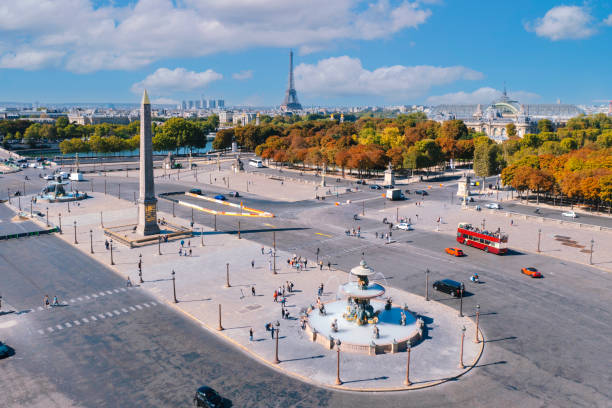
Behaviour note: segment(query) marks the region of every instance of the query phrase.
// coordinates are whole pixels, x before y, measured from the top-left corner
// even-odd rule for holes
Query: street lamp
[[[341,379],[340,378],[340,347],[341,343],[340,339],[336,339],[335,342],[337,353],[337,375],[335,383],[337,385],[341,385],[342,383]]]
[[[476,326],[475,339],[475,343],[479,343],[480,342],[479,335],[479,322],[480,310],[480,306],[478,303],[476,306]]]
[[[76,220],[73,222],[74,226],[74,243],[75,245],[78,244],[77,239],[77,222]]]
[[[460,362],[459,367],[460,369],[464,369],[465,367],[463,363],[463,352],[464,338],[466,329],[464,325],[461,330],[461,339],[460,358]]]
[[[161,250],[161,245],[162,237],[160,236],[158,236],[158,254],[161,255],[162,255]]]
[[[276,246],[275,231],[273,231],[273,251],[272,255],[273,259],[273,274],[277,274],[276,269]]]
[[[139,260],[138,264],[139,274],[139,279],[141,284],[144,283],[142,276],[142,254],[139,254]]]
[[[93,233],[91,229],[90,228],[89,234],[90,232],[90,253],[92,254],[94,253],[93,246],[93,238],[92,233]]]
[[[407,357],[406,376],[404,381],[404,385],[409,386],[412,384],[412,383],[409,378],[410,368],[410,361],[411,349],[411,345],[407,343],[407,347],[406,351],[407,353]]]
[[[178,303],[177,297],[176,296],[175,279],[175,272],[173,269],[171,275],[172,275],[173,291],[174,303]]]
[[[429,298],[429,289],[428,291],[429,286],[428,281],[429,283],[429,276],[430,270],[428,269],[427,268],[425,273],[426,279],[426,295],[425,300],[427,301],[431,300]]]
[[[201,245],[202,247],[206,246],[204,244],[203,229],[203,225],[201,228]]]
[[[486,229],[485,228],[485,225],[486,219],[483,218],[481,225],[482,225],[482,230]]]
[[[537,252],[540,253],[541,251],[540,247],[541,237],[541,229],[538,229],[538,237],[537,248]]]
[[[460,290],[460,304],[459,317],[463,317],[462,307],[463,303],[463,297],[464,287],[463,283],[461,283]]]
[[[110,257],[111,265],[115,265],[113,257],[113,241],[111,237],[110,244]]]
[[[227,288],[231,287],[229,280],[229,263],[226,263],[226,283],[225,287]]]
[[[589,264],[592,265],[593,263],[592,259],[593,255],[593,249],[594,241],[595,240],[591,239],[590,244],[589,260]]]
[[[275,324],[276,326],[276,334],[275,353],[275,358],[274,363],[279,365],[280,361],[278,357],[278,348],[279,334],[280,330],[279,328],[280,324],[278,320]]]
[[[48,207],[46,207],[46,226],[49,227],[48,214]]]
[[[60,234],[63,234],[62,228],[61,217],[61,213],[58,214],[59,220],[59,230]]]

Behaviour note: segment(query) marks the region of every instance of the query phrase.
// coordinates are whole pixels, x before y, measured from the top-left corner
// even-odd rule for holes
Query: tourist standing
[[[253,330],[251,327],[249,330],[249,338],[252,343],[253,340]]]

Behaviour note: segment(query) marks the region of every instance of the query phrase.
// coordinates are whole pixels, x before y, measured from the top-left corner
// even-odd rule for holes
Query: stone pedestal
[[[385,171],[384,174],[384,178],[383,185],[395,185],[395,182],[394,171],[391,166],[391,164],[390,163],[388,167]]]

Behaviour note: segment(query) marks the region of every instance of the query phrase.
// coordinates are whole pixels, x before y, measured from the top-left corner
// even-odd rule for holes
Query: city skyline
[[[0,79],[5,84],[0,100],[27,103],[137,103],[143,88],[149,89],[153,103],[178,104],[205,94],[207,99],[222,96],[228,105],[277,106],[282,103],[286,87],[288,50],[295,48],[295,86],[303,106],[471,103],[487,103],[499,96],[505,81],[510,97],[526,103],[550,103],[601,104],[612,98],[606,55],[600,45],[609,42],[612,32],[612,6],[599,0],[586,4],[548,2],[489,5],[481,1],[463,5],[431,1],[415,2],[381,1],[372,3],[344,0],[333,4],[281,5],[266,0],[255,6],[250,2],[226,3],[185,1],[177,5],[167,0],[141,0],[134,2],[82,1],[70,3],[74,13],[64,13],[68,4],[62,0],[45,3],[25,1],[0,9],[0,32],[6,40],[0,47]],[[62,21],[77,16],[80,21],[63,33]],[[256,15],[246,26],[238,22],[248,14]],[[268,22],[280,21],[271,32]],[[161,29],[153,30],[152,25],[161,25]]]

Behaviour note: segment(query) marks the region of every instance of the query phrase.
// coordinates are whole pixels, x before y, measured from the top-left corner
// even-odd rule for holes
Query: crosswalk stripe
[[[113,314],[109,312],[106,312],[106,315],[109,317],[113,317]]]
[[[91,296],[86,295],[85,298],[88,300],[92,299],[89,297]]]
[[[130,312],[126,309],[124,308],[120,309],[125,313],[129,313]]]
[[[117,315],[120,315],[120,312],[118,310],[114,310],[113,313]]]
[[[126,292],[126,289],[124,288],[119,289],[124,292]]]
[[[37,309],[40,311],[44,310],[42,309],[44,308],[39,306]]]
[[[148,308],[149,307],[151,306],[149,304],[145,302],[146,303],[143,303],[144,306]]]
[[[105,293],[103,292],[99,292],[100,297],[101,296],[105,296]]]
[[[155,302],[150,302],[150,304],[154,306],[157,305]]]
[[[129,306],[129,307],[132,311],[136,311],[136,310],[133,306]]]
[[[114,290],[115,293],[119,293],[119,290],[118,289],[114,289]]]
[[[98,314],[98,317],[102,318],[100,319],[104,319],[107,317],[103,314]]]
[[[74,303],[76,300],[74,298],[69,300],[71,301],[69,302]]]
[[[89,323],[89,320],[87,318],[83,318],[82,321],[85,323]]]
[[[76,320],[72,322],[74,323],[74,324],[78,326],[78,325],[82,324],[77,320]]]
[[[139,309],[139,310],[144,309],[139,305],[135,305],[135,307]]]
[[[56,325],[56,327],[58,330],[62,330],[63,328],[64,327],[60,325]]]
[[[99,296],[96,294],[92,294],[92,297],[96,298]]]
[[[73,326],[68,322],[65,323],[66,328],[69,328]]]
[[[106,293],[110,295],[112,295],[112,292],[107,290]]]
[[[51,327],[49,327],[46,329],[50,332],[53,332],[55,330]]]
[[[84,299],[81,297],[76,298],[80,301],[81,301]]]
[[[42,335],[43,333],[44,335],[44,330],[39,329],[38,332],[38,333]]]
[[[96,321],[98,319],[96,317],[92,315],[91,317],[90,317],[92,321]]]

